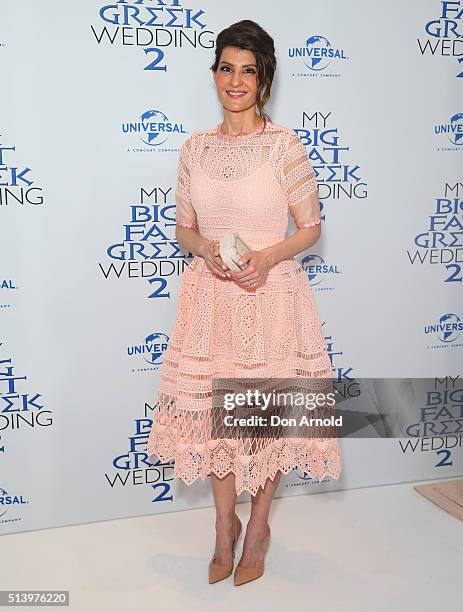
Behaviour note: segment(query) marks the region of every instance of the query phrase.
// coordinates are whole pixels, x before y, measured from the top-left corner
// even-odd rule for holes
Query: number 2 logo
[[[145,65],[144,70],[160,70],[167,71],[167,65],[159,65],[162,60],[163,60],[164,56],[164,52],[160,49],[155,47],[150,48],[145,48],[144,51],[147,55],[151,53],[155,55],[154,60],[146,66]]]

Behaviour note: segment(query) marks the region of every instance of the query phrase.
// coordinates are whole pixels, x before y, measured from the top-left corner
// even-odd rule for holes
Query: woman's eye
[[[246,71],[245,72],[253,74],[255,74],[255,70],[252,68],[248,68],[244,70]],[[227,71],[232,69],[228,66],[223,66],[219,69],[221,69],[221,71],[227,70]]]

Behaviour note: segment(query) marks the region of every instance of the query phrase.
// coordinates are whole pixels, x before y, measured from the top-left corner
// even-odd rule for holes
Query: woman
[[[193,133],[181,146],[176,195],[176,238],[181,247],[195,256],[182,276],[176,318],[161,369],[156,408],[148,443],[148,456],[155,454],[164,462],[175,458],[174,474],[189,484],[210,474],[216,509],[216,550],[209,565],[209,583],[220,580],[232,574],[235,545],[242,527],[235,513],[236,496],[245,489],[251,493],[251,512],[243,544],[243,553],[234,573],[235,586],[262,576],[270,534],[268,519],[271,502],[282,475],[297,467],[314,477],[339,477],[342,462],[337,438],[325,439],[273,438],[223,439],[211,435],[211,381],[218,378],[275,377],[332,378],[332,370],[307,276],[294,256],[312,246],[320,237],[320,210],[316,179],[305,149],[293,130],[272,122],[263,107],[269,99],[276,63],[273,39],[256,23],[245,19],[220,32],[216,40],[215,61],[211,67],[219,100],[223,108],[223,121],[215,127]],[[236,232],[252,249],[242,257],[242,272],[230,271],[219,255],[218,240],[228,232]],[[289,211],[295,220],[298,230],[285,240]]]

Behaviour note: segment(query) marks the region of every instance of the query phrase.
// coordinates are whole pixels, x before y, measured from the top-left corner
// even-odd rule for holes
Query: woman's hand
[[[241,256],[239,263],[241,265],[248,263],[246,268],[239,272],[229,271],[231,277],[241,288],[253,290],[264,285],[267,279],[268,272],[273,267],[272,259],[266,250],[257,251],[251,250]]]
[[[220,257],[220,248],[218,242],[205,239],[201,246],[199,255],[204,259],[209,270],[213,273],[225,278],[230,277],[230,271],[227,266]]]

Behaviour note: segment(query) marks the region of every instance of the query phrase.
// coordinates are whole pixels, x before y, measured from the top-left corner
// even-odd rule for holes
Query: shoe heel
[[[233,559],[230,564],[221,565],[216,563],[216,558],[214,554],[209,564],[208,573],[209,584],[211,584],[222,580],[230,576],[233,571],[236,544],[240,536],[242,529],[242,525],[239,518],[235,513],[235,534],[232,547],[232,555]]]
[[[234,576],[234,585],[238,586],[256,579],[260,577],[264,574],[265,566],[265,557],[267,553],[270,541],[271,534],[270,530],[270,526],[268,526],[268,531],[267,542],[264,555],[264,560],[256,562],[256,563],[253,567],[245,568],[247,567],[242,567],[238,564],[235,569]]]

